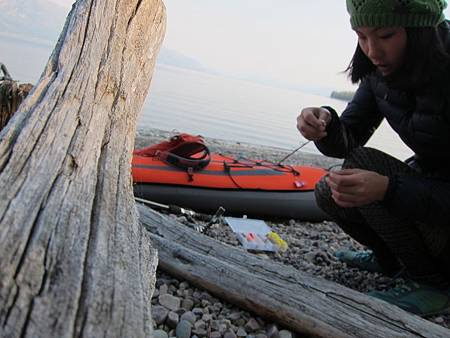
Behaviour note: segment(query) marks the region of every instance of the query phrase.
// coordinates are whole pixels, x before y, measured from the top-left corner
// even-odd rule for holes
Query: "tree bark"
[[[162,0],[79,0],[73,7],[57,44],[39,81],[0,136],[0,337],[144,337],[152,334],[150,300],[154,287],[157,258],[146,231],[140,226],[133,198],[130,174],[131,155],[134,143],[137,115],[141,109],[149,87],[156,58],[165,30],[165,10]]]
[[[442,338],[450,336],[449,330],[406,312],[392,305],[323,279],[313,277],[291,267],[252,255],[243,250],[218,242],[148,208],[140,204],[139,209],[141,222],[151,231],[153,240],[159,252],[159,268],[174,276],[187,280],[194,285],[207,290],[219,297],[248,310],[262,317],[276,322],[308,336],[333,338],[346,337],[383,337],[387,338],[398,337],[417,337]]]

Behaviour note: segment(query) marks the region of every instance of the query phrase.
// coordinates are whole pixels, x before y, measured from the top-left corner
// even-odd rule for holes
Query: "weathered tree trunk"
[[[139,224],[132,193],[130,174],[131,153],[133,148],[137,115],[147,94],[156,58],[165,30],[165,10],[162,0],[79,0],[73,7],[56,47],[39,82],[17,111],[17,115],[0,134],[0,337],[142,337],[152,335],[150,301],[154,286],[157,258],[145,230]]]
[[[159,267],[172,275],[189,281],[194,285],[208,290],[215,295],[261,316],[279,323],[308,336],[333,338],[346,337],[383,337],[387,338],[398,337],[420,337],[439,338],[450,337],[450,331],[389,304],[328,281],[310,276],[291,267],[249,254],[244,251],[216,241],[153,211],[142,205],[138,207],[142,223],[152,232],[152,238],[159,252]]]

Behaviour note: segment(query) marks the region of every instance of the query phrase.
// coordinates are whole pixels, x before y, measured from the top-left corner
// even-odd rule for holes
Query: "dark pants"
[[[317,202],[320,208],[330,215],[343,231],[362,244],[373,250],[381,265],[389,274],[399,270],[402,265],[411,279],[421,282],[438,285],[446,285],[450,280],[450,264],[449,249],[450,226],[437,227],[429,224],[418,223],[410,220],[401,219],[390,213],[382,203],[374,203],[356,208],[344,208],[337,205],[331,197],[331,189],[323,178],[317,185],[315,192]],[[356,148],[343,163],[343,168],[356,168],[374,171],[387,176],[399,173],[410,175],[419,175],[419,173],[404,163],[380,151],[369,148]]]

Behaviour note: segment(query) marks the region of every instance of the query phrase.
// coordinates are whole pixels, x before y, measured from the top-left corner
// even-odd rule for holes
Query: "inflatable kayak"
[[[214,214],[220,206],[225,208],[227,215],[241,216],[245,215],[258,218],[292,218],[302,220],[319,221],[327,219],[327,215],[322,212],[316,204],[314,196],[314,189],[316,182],[327,172],[321,168],[302,166],[290,166],[277,164],[265,161],[259,161],[242,158],[235,158],[219,154],[210,154],[206,147],[201,146],[186,153],[186,148],[178,153],[174,150],[161,150],[161,144],[133,152],[132,171],[135,196],[160,203],[177,205],[200,212]],[[171,147],[166,144],[162,148]]]

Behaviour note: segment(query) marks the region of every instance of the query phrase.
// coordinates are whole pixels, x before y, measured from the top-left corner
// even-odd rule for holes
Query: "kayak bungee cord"
[[[238,184],[232,175],[231,170],[232,167],[225,161],[223,161],[223,164],[225,172],[226,172],[233,183],[239,189],[243,189],[243,187]]]

